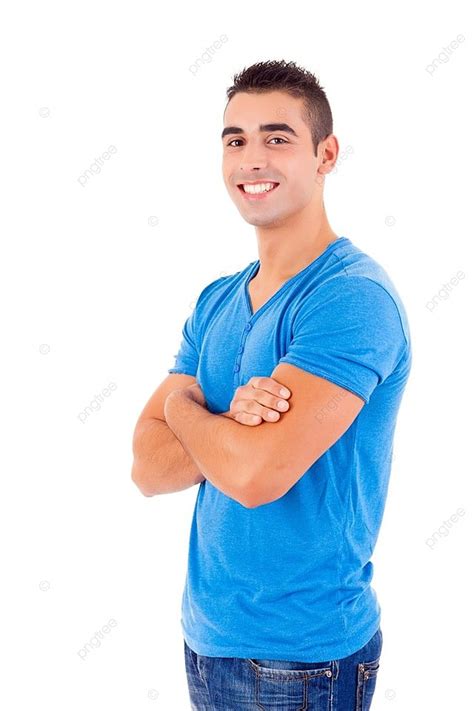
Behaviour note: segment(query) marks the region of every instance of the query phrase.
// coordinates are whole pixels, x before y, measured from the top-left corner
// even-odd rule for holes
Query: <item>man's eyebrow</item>
[[[259,126],[259,130],[262,132],[270,132],[277,131],[286,132],[297,137],[299,137],[292,127],[285,123],[270,123],[268,124],[264,124]],[[234,126],[229,126],[224,128],[221,135],[222,140],[227,134],[241,134],[245,132],[242,128]]]

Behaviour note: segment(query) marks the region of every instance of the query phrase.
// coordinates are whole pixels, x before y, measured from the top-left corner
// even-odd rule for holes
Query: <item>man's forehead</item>
[[[224,119],[228,122],[233,121],[235,117],[243,121],[245,119],[250,123],[256,124],[265,123],[272,121],[282,121],[290,118],[294,121],[302,120],[301,114],[302,106],[302,100],[279,92],[270,92],[266,94],[250,94],[239,91],[230,101],[224,113]]]
[[[263,130],[285,130],[296,137],[301,136],[307,131],[306,124],[302,116],[302,107],[298,105],[286,105],[276,102],[272,105],[268,104],[259,104],[242,101],[239,105],[229,106],[225,113],[223,118],[224,130],[223,135],[229,133],[226,127],[237,127],[248,133],[259,132]],[[268,129],[262,127],[272,126]]]

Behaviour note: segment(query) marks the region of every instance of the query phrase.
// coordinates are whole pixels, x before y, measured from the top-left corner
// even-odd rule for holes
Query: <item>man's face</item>
[[[264,94],[238,93],[230,100],[224,114],[224,129],[232,127],[231,132],[223,136],[223,178],[230,196],[243,218],[249,223],[256,226],[275,226],[284,223],[285,219],[301,211],[315,196],[316,190],[320,196],[323,185],[323,175],[317,173],[321,158],[316,157],[309,127],[302,118],[303,100],[281,91],[273,91]],[[245,194],[239,184],[246,182],[273,182],[280,183],[267,193]],[[317,148],[320,157],[321,142]],[[280,124],[270,128],[269,124]],[[259,129],[262,124],[266,130]]]

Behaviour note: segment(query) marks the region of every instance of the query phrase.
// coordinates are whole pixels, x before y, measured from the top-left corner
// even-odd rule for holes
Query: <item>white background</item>
[[[386,511],[374,558],[374,586],[382,608],[383,652],[373,711],[467,709],[472,702],[472,403],[473,181],[472,109],[473,32],[468,3],[233,3],[228,5],[88,2],[18,2],[3,10],[0,30],[1,90],[1,159],[2,451],[1,503],[2,569],[0,706],[9,710],[189,709],[179,617],[189,532],[197,487],[172,495],[144,498],[131,480],[131,436],[141,408],[174,363],[183,324],[205,284],[258,258],[254,228],[242,219],[225,191],[221,173],[221,132],[226,89],[244,66],[267,59],[293,60],[316,74],[328,94],[341,151],[353,151],[326,180],[325,203],[330,225],[382,264],[393,280],[407,309],[413,341],[413,367],[399,414],[392,473]],[[80,177],[111,144],[118,150],[83,186]],[[111,618],[117,623],[82,660],[79,653]],[[427,305],[460,269],[466,276],[430,309]],[[81,422],[80,415],[110,382],[116,389]],[[444,61],[435,58],[461,33],[465,39]],[[461,507],[465,513],[448,531],[442,524]],[[224,33],[228,40],[210,54],[205,53]]]

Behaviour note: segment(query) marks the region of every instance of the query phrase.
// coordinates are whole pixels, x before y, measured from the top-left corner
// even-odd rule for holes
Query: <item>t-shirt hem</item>
[[[181,368],[174,368],[168,369],[168,373],[173,374],[184,374],[189,375],[195,377],[196,373],[193,369],[183,367]]]
[[[264,648],[222,647],[224,646],[206,644],[195,639],[186,632],[181,620],[181,625],[183,637],[189,647],[200,656],[241,658],[246,659],[250,658],[278,659],[287,660],[292,659],[303,662],[317,662],[331,660],[339,660],[352,655],[367,644],[380,627],[381,619],[380,613],[375,622],[358,635],[343,643],[338,645],[315,646],[310,655],[298,653],[294,648],[274,648],[270,651],[268,647]]]

